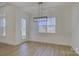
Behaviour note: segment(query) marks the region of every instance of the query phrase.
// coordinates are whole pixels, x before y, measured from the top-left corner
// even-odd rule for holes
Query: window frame
[[[2,23],[1,27],[2,25],[1,29],[2,27],[2,34],[0,36],[5,37],[7,36],[7,29],[6,31],[7,25],[7,21],[6,21],[5,17],[1,17],[0,15],[1,20]],[[4,25],[4,21],[2,21],[3,20],[5,20],[5,24]],[[5,31],[5,36],[4,34]]]
[[[39,33],[56,33],[56,17],[54,16],[53,17],[46,17],[46,25],[45,24],[39,25],[39,19],[43,18],[43,17],[40,17],[40,18],[36,18],[37,19],[36,21],[38,25],[38,31],[39,31]],[[54,18],[54,22],[55,24],[48,25],[47,23],[48,22],[48,18]],[[39,26],[45,26],[45,32],[43,32],[39,30]],[[54,31],[48,31],[48,28],[49,26],[54,26]],[[45,18],[45,17],[44,17]],[[53,28],[53,27],[52,28]]]
[[[25,20],[25,24],[27,22],[27,18],[25,17],[21,17],[21,21],[20,19],[21,23],[21,35],[22,37],[26,37],[26,32],[25,30],[25,35],[23,35],[23,28],[22,25],[23,27],[22,20],[23,18]],[[25,26],[27,26],[26,24]]]

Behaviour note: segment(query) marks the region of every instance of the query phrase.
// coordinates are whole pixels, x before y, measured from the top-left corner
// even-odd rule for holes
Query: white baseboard
[[[12,41],[8,42],[4,41],[0,41],[0,43],[2,43],[10,45],[18,45],[22,43],[27,41],[28,40],[23,40],[21,41],[14,42]]]
[[[34,40],[30,40],[28,41],[38,42],[43,43],[54,44],[60,45],[71,46],[71,45],[63,43],[52,42],[44,41]]]
[[[45,41],[41,40],[43,41],[37,40],[21,40],[23,41],[12,42],[14,41],[8,42],[4,41],[0,41],[2,43],[8,44],[11,45],[18,45],[24,42],[31,41],[44,43],[48,43],[53,44],[61,45],[72,46],[70,45],[65,43],[55,42],[47,41],[43,40]]]

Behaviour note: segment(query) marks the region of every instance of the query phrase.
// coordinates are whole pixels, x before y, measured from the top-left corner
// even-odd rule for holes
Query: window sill
[[[45,34],[56,34],[56,32],[38,32],[42,34],[44,33]]]

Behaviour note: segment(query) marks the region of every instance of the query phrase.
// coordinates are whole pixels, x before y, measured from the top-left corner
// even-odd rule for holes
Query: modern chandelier
[[[38,10],[39,16],[40,17],[34,17],[35,20],[33,21],[39,21],[35,19],[39,19],[43,18],[47,19],[47,16],[43,16],[43,6],[44,8],[43,4],[45,3],[41,2],[38,2],[39,12]]]

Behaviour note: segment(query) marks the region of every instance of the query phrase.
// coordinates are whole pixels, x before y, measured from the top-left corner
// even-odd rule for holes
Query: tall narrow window
[[[26,36],[26,18],[22,18],[21,21],[21,34],[22,36]]]
[[[46,32],[46,24],[47,26],[46,21],[47,21],[46,18],[40,18],[38,22],[38,25],[39,29],[38,27],[39,32]]]
[[[54,17],[50,17],[49,19],[48,17],[47,24],[47,32],[51,33],[55,33],[56,31],[55,26],[56,28],[56,18]]]
[[[55,33],[56,31],[55,26],[56,28],[56,18],[54,17],[41,17],[43,18],[39,18],[37,19],[38,29],[40,33]]]
[[[6,22],[5,18],[1,17],[0,18],[0,36],[6,36]]]

